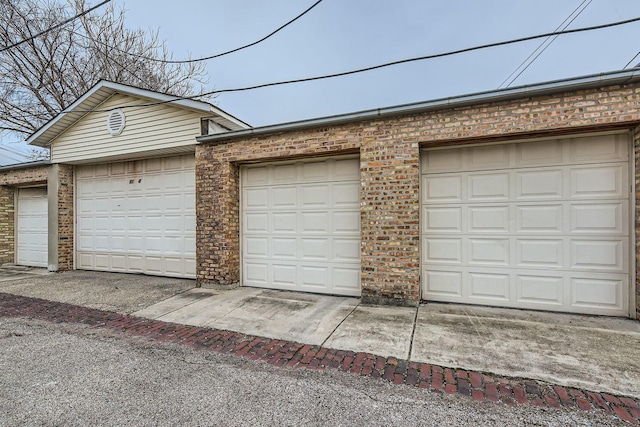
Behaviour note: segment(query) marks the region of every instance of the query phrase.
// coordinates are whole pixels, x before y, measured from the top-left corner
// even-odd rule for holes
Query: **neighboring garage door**
[[[356,296],[360,295],[360,177],[359,160],[355,158],[337,158],[246,166],[242,168],[242,272],[244,285],[270,288]]]
[[[48,211],[47,192],[46,188],[24,188],[17,191],[17,213],[16,217],[17,227],[16,263],[19,265],[39,267],[48,267]]]
[[[138,273],[167,276],[195,278],[195,163],[193,155],[182,156],[80,167],[76,168],[77,200],[77,226],[76,237],[77,245],[76,268],[80,269]]]
[[[422,158],[422,297],[428,300],[608,315],[628,315],[629,287],[630,188],[627,138],[621,134],[595,137],[425,151]]]

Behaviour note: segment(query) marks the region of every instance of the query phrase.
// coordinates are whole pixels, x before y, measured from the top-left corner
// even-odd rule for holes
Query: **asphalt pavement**
[[[494,426],[605,426],[629,425],[610,415],[567,408],[554,409],[522,405],[511,406],[489,402],[479,403],[463,396],[439,394],[413,387],[396,386],[386,382],[330,370],[322,372],[274,367],[268,364],[206,351],[199,351],[180,345],[154,342],[81,325],[61,324],[16,318],[0,318],[0,426],[219,426],[274,425],[283,426],[314,425],[351,426],[450,426],[471,425]]]

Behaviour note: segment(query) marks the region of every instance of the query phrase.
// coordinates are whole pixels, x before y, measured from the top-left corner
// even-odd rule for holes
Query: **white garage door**
[[[356,296],[360,294],[360,204],[359,197],[360,177],[359,160],[355,158],[341,158],[247,166],[242,169],[242,224],[243,284],[250,286]]]
[[[195,162],[193,154],[177,157],[78,167],[76,171],[77,195],[77,248],[76,265],[78,269],[141,273],[156,275],[195,278]]]
[[[39,267],[48,267],[48,211],[47,192],[46,188],[26,188],[18,190],[17,203],[17,228],[16,263],[19,265]]]
[[[429,300],[608,315],[628,315],[629,287],[630,188],[627,138],[620,135],[604,136],[503,145],[426,151],[422,158],[422,276],[423,298]]]

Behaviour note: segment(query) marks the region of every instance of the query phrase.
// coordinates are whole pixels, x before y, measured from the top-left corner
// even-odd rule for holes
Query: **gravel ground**
[[[248,425],[415,426],[454,426],[465,425],[512,426],[628,426],[623,422],[606,414],[563,409],[558,410],[475,402],[465,397],[433,394],[408,386],[395,386],[388,383],[334,371],[321,372],[276,368],[266,364],[168,344],[153,343],[140,339],[121,336],[76,325],[55,324],[22,319],[0,319],[0,426],[30,425],[57,426],[115,425],[119,426],[194,425],[244,426]]]

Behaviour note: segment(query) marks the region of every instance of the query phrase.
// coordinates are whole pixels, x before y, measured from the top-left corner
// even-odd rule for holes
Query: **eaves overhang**
[[[640,82],[640,68],[589,75],[575,78],[557,80],[509,88],[480,92],[458,96],[400,105],[337,115],[264,126],[220,134],[207,135],[195,138],[200,143],[214,143],[252,136],[256,136],[300,130],[325,126],[359,122],[456,108],[519,99],[537,96],[551,95],[559,93]]]

